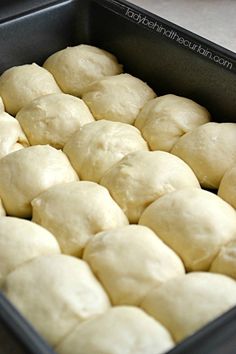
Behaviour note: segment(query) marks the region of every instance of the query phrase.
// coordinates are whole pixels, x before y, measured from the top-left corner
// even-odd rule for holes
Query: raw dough
[[[155,235],[155,233],[146,227],[138,225],[130,225],[99,233],[89,242],[85,249],[83,257],[90,265],[94,273],[103,285],[110,297],[114,305],[139,305],[143,298],[155,285],[159,285],[171,278],[184,274],[185,270],[182,262],[178,256]]]
[[[23,263],[41,255],[54,254],[60,253],[60,248],[54,236],[49,231],[38,225],[30,221],[12,217],[0,217],[0,286],[8,273]]]
[[[211,272],[220,273],[227,275],[235,279],[236,279],[236,239],[234,239],[226,245],[222,247],[219,253],[212,263],[210,270]]]
[[[6,111],[11,114],[14,115],[24,106],[30,102],[37,97],[48,94],[61,92],[54,79],[52,75],[48,71],[34,63],[33,64],[29,64],[18,66],[13,67],[7,70],[1,75],[0,80],[0,94],[4,102]]]
[[[222,179],[219,187],[218,194],[220,197],[230,204],[236,209],[236,163],[233,167],[228,170],[227,170]]]
[[[77,130],[85,124],[94,121],[93,117],[85,103],[79,98],[67,94],[59,93],[46,95],[37,98],[27,105],[22,108],[18,113],[16,117],[28,138],[31,145],[48,144],[56,148],[63,148],[64,145],[76,130]]]
[[[93,182],[87,182],[83,181],[69,183],[52,187],[40,195],[32,201],[33,213],[33,220],[51,231],[56,237],[60,245],[63,252],[69,254],[78,256],[82,256],[82,251],[89,239],[99,232],[105,230],[110,229],[127,224],[128,222],[126,217],[120,208],[111,197],[108,191],[103,187]]]
[[[114,55],[104,50],[91,46],[82,44],[74,47],[68,47],[53,54],[46,60],[43,66],[53,74],[58,84],[64,92],[77,96],[81,96],[91,83],[105,76],[118,74],[122,72],[122,65],[118,64],[117,60]]]
[[[86,102],[96,119],[105,119],[113,121],[117,121],[130,124],[133,124],[140,110],[147,101],[155,97],[156,95],[152,89],[143,81],[129,74],[121,74],[119,75],[106,77],[96,82],[88,88],[87,92],[83,96],[83,100]]]
[[[152,316],[166,327],[170,332],[175,340],[178,342],[189,336],[199,329],[231,308],[236,305],[236,282],[227,276],[202,272],[193,272],[186,275],[172,279],[160,286],[150,291],[144,300],[142,307],[148,314]]]
[[[198,126],[208,122],[210,119],[210,114],[206,109],[190,99],[171,94],[167,94],[156,98],[146,103],[139,114],[135,122],[135,126],[141,131],[143,136],[150,146],[151,150],[161,150],[169,152],[181,136],[197,127]]]
[[[0,112],[3,112],[5,109],[3,101],[1,97],[0,98]]]
[[[6,214],[6,212],[3,206],[1,198],[0,199],[0,216],[5,216]]]
[[[236,123],[220,123],[210,122],[199,127],[181,137],[172,149],[172,153],[176,155],[185,161],[192,168],[199,180],[201,185],[205,188],[218,188],[221,180],[225,172],[236,164]]]
[[[14,152],[0,159],[0,195],[8,215],[16,216],[25,218],[30,217],[32,212],[30,202],[41,192],[56,184],[78,180],[78,176],[71,166],[69,161],[64,153],[53,148],[47,145],[37,145]]]
[[[110,168],[101,180],[101,184],[108,188],[112,196],[124,211],[131,223],[137,223],[142,213],[148,205],[163,195],[177,189],[185,187],[200,187],[197,179],[192,171],[186,163],[175,156],[166,152],[158,151],[151,152],[149,151],[138,151],[127,155],[120,161]]]
[[[79,323],[94,315],[102,313],[107,310],[110,306],[108,298],[100,283],[95,278],[86,262],[70,256],[62,255],[51,255],[38,257],[22,265],[12,272],[7,275],[3,288],[3,291],[8,298],[29,321],[43,337],[47,340],[50,345],[55,346],[63,338]]]
[[[148,151],[148,146],[138,129],[130,125],[124,123],[107,121],[108,120],[101,120],[88,124],[75,133],[65,146],[64,151],[70,159],[72,165],[77,172],[81,179],[98,182],[108,169],[130,152],[141,150]]]
[[[148,226],[168,245],[182,258],[188,271],[204,270],[208,270],[214,258],[217,254],[222,246],[231,240],[236,236],[236,213],[234,209],[220,198],[212,193],[201,189],[193,188],[188,188],[173,192],[160,198],[149,206],[142,215],[139,221],[140,224]]]
[[[138,354],[162,354],[171,349],[174,345],[172,338],[166,329],[160,324],[146,314],[140,308],[120,306],[112,308],[103,314],[89,320],[77,326],[60,344],[56,349],[58,354],[119,354],[133,353]]]

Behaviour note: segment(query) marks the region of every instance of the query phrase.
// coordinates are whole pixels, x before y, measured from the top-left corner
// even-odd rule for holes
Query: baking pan
[[[125,64],[124,70],[148,82],[158,95],[172,93],[190,98],[203,105],[210,111],[215,121],[224,122],[236,122],[236,55],[232,52],[123,0],[66,0],[62,1],[44,0],[25,0],[19,1],[1,1],[0,8],[0,73],[12,66],[35,62],[41,64],[52,53],[67,46],[85,43],[97,46],[112,52],[117,56],[120,62]],[[171,350],[168,354],[236,354],[236,307],[191,336]],[[18,353],[31,354],[48,354],[53,352],[6,299],[1,293],[0,295],[0,354]]]

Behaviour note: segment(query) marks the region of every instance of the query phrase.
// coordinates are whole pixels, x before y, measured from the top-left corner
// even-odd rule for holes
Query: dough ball
[[[3,216],[7,215],[6,214],[5,208],[3,206],[1,198],[0,199],[0,217]]]
[[[129,225],[99,233],[89,242],[85,249],[83,257],[89,264],[97,278],[99,279],[108,293],[114,305],[139,305],[143,298],[155,285],[159,285],[171,278],[184,274],[185,270],[182,262],[178,256],[155,235],[155,233],[146,227],[138,225]]]
[[[5,109],[3,101],[1,97],[0,98],[0,112],[3,112]]]
[[[236,236],[236,213],[234,209],[220,198],[212,193],[201,189],[193,188],[188,188],[173,192],[160,198],[149,206],[142,215],[139,221],[140,224],[148,226],[168,245],[182,258],[188,271],[204,270],[208,270],[214,258],[217,254],[222,246],[231,240]]]
[[[203,272],[193,272],[186,275],[172,279],[160,286],[151,290],[142,303],[142,307],[146,312],[157,320],[170,331],[174,339],[178,342],[184,339],[195,332],[199,329],[231,308],[236,305],[236,282],[227,276]]]
[[[11,153],[0,160],[0,195],[8,215],[27,218],[30,217],[32,212],[30,202],[40,193],[53,185],[78,180],[78,176],[73,169],[69,161],[64,153],[53,148],[47,145],[39,145],[37,146],[30,147]]]
[[[148,205],[163,195],[177,189],[189,186],[194,187],[200,187],[197,179],[189,166],[180,159],[166,152],[158,151],[153,152],[147,151],[138,151],[127,155],[112,167],[108,171],[101,180],[101,184],[105,186],[110,192],[112,196],[124,211],[131,223],[137,223],[142,213]]]
[[[94,315],[102,313],[110,307],[108,297],[100,284],[92,273],[88,265],[83,261],[70,256],[62,255],[51,255],[38,257],[22,265],[12,272],[7,275],[4,285],[3,290],[8,298],[47,341],[50,345],[55,346],[61,340],[79,323]]]
[[[87,92],[83,95],[83,99],[89,107],[96,119],[105,119],[113,121],[117,121],[130,124],[133,124],[140,110],[147,101],[155,97],[156,95],[152,89],[143,81],[129,74],[121,74],[114,76],[106,77],[96,82],[88,88]]]
[[[62,341],[56,349],[58,354],[83,354],[87,353],[92,354],[122,354],[126,353],[145,354],[162,354],[171,349],[174,345],[172,338],[166,329],[160,324],[146,314],[140,308],[121,306],[112,308],[107,311],[103,314],[90,319],[79,325]]]
[[[12,217],[0,217],[0,287],[7,274],[23,263],[41,255],[57,254],[60,253],[60,249],[54,236],[49,231],[38,225],[30,221]]]
[[[56,93],[61,92],[54,79],[52,75],[48,71],[34,63],[33,64],[29,64],[18,66],[13,67],[7,70],[1,75],[0,80],[0,94],[4,102],[6,111],[11,114],[14,115],[24,106],[30,102],[37,97],[52,93]]]
[[[61,89],[65,92],[77,96],[81,96],[90,84],[108,75],[115,75],[122,72],[122,65],[120,65],[114,55],[104,50],[91,46],[82,44],[74,47],[68,47],[53,54],[46,60],[43,66],[53,75]]]
[[[211,266],[210,270],[211,272],[220,273],[227,275],[235,279],[236,279],[236,240],[234,239],[226,245],[222,247],[220,251],[214,260]]]
[[[52,187],[37,197],[32,201],[33,213],[33,221],[43,226],[52,232],[56,237],[60,245],[63,252],[80,257],[82,255],[82,251],[89,239],[93,237],[98,232],[127,224],[128,222],[126,217],[120,208],[111,197],[108,191],[103,187],[93,182],[84,182],[74,182]]]
[[[107,121],[108,120],[101,120],[86,125],[76,132],[67,143],[65,146],[64,151],[71,161],[72,165],[79,175],[81,179],[99,182],[101,178],[110,167],[120,160],[126,155],[131,152],[142,150],[148,151],[148,146],[138,129],[130,125],[124,123]]]
[[[67,94],[59,93],[42,96],[34,100],[19,111],[16,117],[28,138],[31,145],[49,144],[58,149],[62,148],[75,131],[77,130],[85,124],[92,122],[94,119],[85,103],[79,98]]]
[[[218,188],[221,180],[225,172],[236,164],[236,123],[220,123],[210,122],[199,127],[181,137],[175,145],[172,151],[172,153],[182,159],[192,168],[199,180],[201,185],[205,188]]]
[[[29,146],[28,140],[23,132],[19,123],[15,118],[4,112],[0,112],[0,159],[5,156],[12,152],[19,150],[25,147]]]
[[[210,114],[206,109],[190,99],[171,94],[167,94],[147,102],[142,109],[135,122],[135,126],[141,131],[143,136],[150,146],[151,150],[157,150],[170,151],[181,136],[202,124],[207,123],[210,119]]]
[[[233,167],[228,170],[227,170],[222,179],[219,187],[218,194],[220,197],[230,204],[236,209],[236,163]]]

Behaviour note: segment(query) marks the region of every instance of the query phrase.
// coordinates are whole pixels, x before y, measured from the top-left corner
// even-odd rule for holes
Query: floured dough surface
[[[148,146],[138,129],[130,125],[124,123],[107,121],[108,120],[101,120],[86,125],[76,132],[67,143],[63,150],[69,158],[72,165],[77,172],[81,179],[99,182],[101,178],[107,170],[126,155],[131,152],[142,150],[148,151]]]
[[[106,76],[120,74],[122,71],[122,65],[119,64],[115,56],[108,52],[99,48],[92,46],[82,44],[74,47],[68,47],[53,54],[46,60],[43,66],[53,75],[63,92],[77,96],[81,96],[87,89],[90,84]]]
[[[56,237],[61,247],[63,253],[80,256],[84,247],[91,237],[97,233],[104,230],[110,229],[127,224],[128,222],[126,217],[120,208],[111,197],[107,189],[93,182],[82,181],[69,183],[52,187],[37,197],[32,201],[33,215],[33,220],[51,231]]]
[[[60,248],[54,236],[46,229],[30,221],[12,217],[0,217],[0,287],[3,282],[7,274],[22,264],[36,257],[43,255],[57,254],[60,253]]]
[[[48,71],[34,63],[32,64],[27,64],[13,67],[5,71],[0,77],[0,94],[4,102],[6,111],[11,114],[14,115],[23,107],[37,97],[52,93],[56,93],[61,92],[52,75]]]
[[[228,170],[227,170],[222,179],[219,187],[218,194],[220,197],[230,204],[236,209],[236,162],[235,165],[231,168]]]
[[[140,308],[121,306],[112,308],[103,314],[95,317],[83,323],[75,328],[60,344],[56,349],[59,354],[74,354],[76,349],[76,354],[83,354],[87,353],[92,354],[104,353],[109,354],[122,354],[126,353],[145,354],[162,354],[171,349],[174,345],[173,341],[169,333],[162,325],[146,314]]]
[[[206,188],[218,188],[221,180],[226,171],[236,164],[236,123],[220,123],[210,122],[199,127],[188,133],[179,139],[172,150],[172,153],[182,159],[192,168],[199,180],[201,185]]]
[[[84,252],[83,257],[90,265],[94,273],[103,285],[112,300],[113,305],[139,305],[143,298],[153,287],[161,284],[171,278],[184,274],[185,270],[182,262],[178,256],[167,246],[159,239],[153,231],[146,227],[138,225],[129,225],[126,226],[102,232],[96,235],[87,245]]]
[[[143,81],[129,74],[121,74],[119,75],[106,77],[96,82],[88,88],[87,92],[83,95],[83,99],[89,107],[96,120],[105,119],[113,121],[117,121],[130,124],[133,124],[140,110],[148,100],[150,100],[156,96],[153,90]]]
[[[170,332],[175,340],[178,342],[192,334],[212,320],[218,317],[231,308],[236,305],[236,282],[232,279],[226,276],[204,272],[193,272],[181,277],[170,280],[159,287],[150,291],[142,304],[142,308],[150,315],[165,326]]]
[[[47,145],[36,145],[11,153],[0,160],[0,195],[8,215],[22,217],[30,217],[32,212],[30,202],[40,193],[52,186],[58,184],[78,180],[78,177],[65,154],[61,151],[55,149]]]
[[[210,271],[212,272],[224,274],[233,278],[236,280],[236,239],[235,239],[230,242],[224,246],[223,246],[211,265]]]
[[[140,112],[135,122],[135,126],[141,131],[143,136],[150,146],[151,150],[161,150],[169,152],[181,136],[202,124],[209,122],[210,118],[210,114],[204,107],[189,99],[171,94],[167,94],[156,98],[146,103]]]
[[[63,148],[64,145],[76,130],[77,130],[85,124],[92,122],[94,119],[85,103],[79,98],[67,94],[59,93],[42,96],[34,100],[19,111],[16,117],[24,131],[31,145],[41,145],[48,144],[56,148]]]
[[[101,180],[101,184],[108,188],[112,196],[124,211],[131,223],[137,223],[142,213],[148,205],[160,197],[165,194],[184,187],[199,187],[198,181],[190,167],[183,161],[170,153],[159,151],[149,152],[151,151],[138,151],[127,155],[120,161],[108,170]]]
[[[9,274],[6,278],[3,289],[6,296],[29,321],[50,345],[54,346],[79,323],[94,315],[102,313],[110,307],[109,300],[105,292],[91,271],[88,265],[83,261],[70,256],[62,255],[51,255],[38,257],[24,264]]]

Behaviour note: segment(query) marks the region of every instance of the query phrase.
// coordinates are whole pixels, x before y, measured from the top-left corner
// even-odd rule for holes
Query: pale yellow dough
[[[46,69],[52,73],[63,92],[77,96],[81,96],[87,89],[90,84],[106,76],[118,74],[122,72],[122,65],[119,64],[115,56],[106,51],[93,46],[92,46],[82,44],[74,47],[68,47],[53,54],[47,59],[43,65]]]
[[[198,181],[190,167],[183,161],[170,153],[159,151],[149,152],[151,151],[138,151],[127,155],[112,167],[108,171],[101,180],[101,184],[108,188],[112,196],[124,211],[131,223],[137,223],[142,213],[148,205],[160,197],[165,194],[184,187],[200,187]]]
[[[87,92],[82,97],[90,109],[97,120],[104,119],[126,123],[133,124],[140,110],[148,100],[153,99],[156,95],[154,91],[143,81],[129,74],[122,74],[114,76],[106,77],[96,82],[88,88]]]
[[[73,134],[77,130],[84,125],[93,121],[94,119],[86,104],[79,98],[67,94],[59,93],[46,95],[37,98],[21,109],[16,116],[16,117],[24,131],[31,145],[48,144],[56,148],[63,148],[65,144]]]
[[[7,275],[3,288],[3,291],[8,298],[45,339],[53,346],[57,345],[67,334],[71,332],[76,325],[92,316],[102,313],[107,310],[110,306],[109,300],[105,292],[100,284],[92,273],[88,265],[83,261],[70,256],[62,255],[51,255],[38,257],[22,265],[12,272]]]
[[[1,97],[0,98],[0,112],[3,112],[5,109],[3,101]]]
[[[12,217],[0,217],[0,288],[7,274],[23,263],[41,255],[60,254],[60,248],[54,236],[46,229],[30,221]]]
[[[78,177],[65,154],[47,145],[39,145],[37,146],[33,146],[11,153],[0,160],[0,196],[8,215],[20,217],[31,217],[32,211],[30,203],[37,195],[52,186],[57,184],[79,180]]]
[[[195,332],[199,329],[231,308],[236,305],[236,282],[232,279],[226,276],[204,272],[192,272],[180,277],[170,280],[159,287],[155,288],[147,295],[142,304],[143,309],[166,327],[170,332],[177,343]]]
[[[131,152],[142,150],[148,151],[148,146],[138,129],[130,125],[124,123],[107,121],[108,120],[101,120],[86,125],[76,132],[68,141],[63,150],[69,158],[73,167],[77,172],[81,179],[99,182],[101,178],[107,170],[126,155]]]
[[[233,167],[228,170],[227,170],[222,179],[219,187],[218,194],[220,197],[230,204],[236,209],[236,163]]]
[[[52,75],[48,71],[34,63],[32,64],[27,64],[13,67],[7,70],[1,75],[0,80],[0,94],[4,102],[6,111],[11,114],[14,115],[23,107],[37,97],[52,93],[56,93],[61,92]]]
[[[88,241],[97,233],[104,230],[110,229],[127,224],[128,222],[126,217],[120,208],[112,198],[107,190],[103,187],[93,182],[82,181],[69,183],[52,187],[40,195],[32,201],[33,213],[33,220],[51,231],[56,237],[61,247],[63,253],[65,253],[81,257],[83,249]]]
[[[188,188],[175,191],[158,199],[147,208],[142,215],[139,221],[140,224],[148,226],[168,245],[182,258],[188,271],[204,270],[208,270],[214,258],[223,246],[231,240],[236,237],[236,213],[234,209],[220,198],[212,193],[201,189],[193,188]]]
[[[6,214],[6,212],[1,199],[0,197],[0,217],[3,216],[7,215]]]
[[[112,308],[103,314],[90,319],[75,328],[60,344],[56,349],[58,354],[126,354],[130,353],[139,354],[163,354],[173,347],[174,343],[168,331],[159,323],[146,314],[140,308],[120,306]]]
[[[190,99],[171,94],[167,94],[156,98],[146,103],[140,112],[135,122],[135,126],[141,131],[143,136],[150,146],[151,150],[161,150],[169,152],[181,136],[202,124],[207,123],[210,119],[210,114],[206,109]]]
[[[210,270],[211,272],[220,273],[227,275],[235,279],[236,281],[236,239],[234,239],[226,245],[222,247],[219,253],[212,263]]]
[[[210,122],[199,127],[181,137],[175,145],[171,152],[185,161],[192,168],[199,180],[201,185],[206,188],[218,188],[221,180],[225,172],[236,164],[236,123],[220,123]]]
[[[184,274],[185,270],[182,262],[178,256],[156,236],[154,232],[146,227],[138,225],[130,225],[99,233],[89,242],[85,249],[83,257],[90,265],[94,273],[103,285],[112,300],[113,305],[139,305],[150,289],[157,285],[159,285],[171,278]]]

